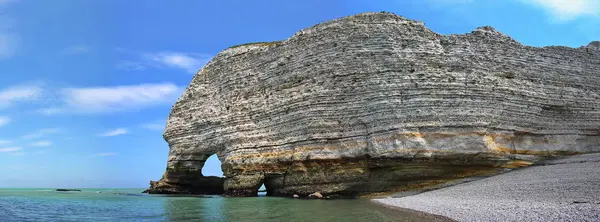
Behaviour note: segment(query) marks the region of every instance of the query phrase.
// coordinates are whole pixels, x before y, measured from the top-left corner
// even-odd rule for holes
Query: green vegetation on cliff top
[[[236,45],[229,47],[229,49],[235,48],[243,46],[253,45],[266,46],[270,46],[275,45],[279,43],[281,43],[281,41],[273,41],[271,42],[255,42],[247,43]]]

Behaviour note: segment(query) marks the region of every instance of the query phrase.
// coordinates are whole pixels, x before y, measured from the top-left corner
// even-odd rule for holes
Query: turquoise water
[[[265,197],[245,198],[223,198],[219,196],[210,196],[213,198],[160,196],[140,194],[143,189],[82,189],[82,192],[56,192],[51,189],[0,189],[0,221],[4,222],[19,221],[212,221],[218,222],[223,221],[283,221],[287,222],[304,221],[424,221],[416,215],[386,208],[372,203],[368,200],[304,200],[284,198]]]

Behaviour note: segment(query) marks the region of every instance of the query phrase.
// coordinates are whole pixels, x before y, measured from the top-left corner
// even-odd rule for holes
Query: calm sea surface
[[[307,221],[425,221],[415,214],[385,208],[374,204],[367,200],[303,200],[283,198],[262,197],[250,198],[224,198],[217,196],[210,198],[188,197],[174,197],[139,194],[144,189],[82,189],[82,192],[56,192],[51,189],[0,189],[0,222],[23,221],[212,221],[218,222],[223,221],[280,221],[284,222]]]

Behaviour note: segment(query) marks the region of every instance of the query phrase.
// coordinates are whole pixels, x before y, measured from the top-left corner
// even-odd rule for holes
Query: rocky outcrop
[[[208,195],[220,195],[224,193],[224,186],[225,178],[212,176],[207,177],[194,175],[190,176],[186,176],[185,174],[176,176],[165,174],[161,181],[150,181],[150,188],[142,192],[144,193],[155,194],[188,194],[199,195],[203,194]],[[171,178],[175,178],[177,179],[172,179],[167,182],[163,181],[168,175],[170,179]],[[191,180],[186,180],[186,178],[191,178]]]
[[[590,43],[586,47],[593,50],[600,50],[600,41],[594,41]]]
[[[57,192],[69,192],[73,191],[77,192],[81,192],[81,190],[79,189],[66,189],[61,188],[54,190]]]
[[[164,136],[170,147],[167,170],[158,184],[164,189],[174,192],[189,192],[189,188],[203,183],[201,171],[205,161],[211,154],[218,154],[225,177],[224,188],[226,196],[255,196],[263,182],[269,195],[306,197],[315,191],[327,196],[346,196],[413,188],[456,178],[493,172],[500,168],[527,165],[529,161],[548,156],[574,154],[600,151],[600,53],[596,42],[581,48],[554,46],[540,48],[525,46],[490,27],[480,27],[470,33],[458,35],[440,35],[426,28],[422,22],[409,20],[391,13],[364,13],[327,22],[302,30],[282,42],[248,44],[227,49],[217,55],[197,73],[183,94],[172,108]]]

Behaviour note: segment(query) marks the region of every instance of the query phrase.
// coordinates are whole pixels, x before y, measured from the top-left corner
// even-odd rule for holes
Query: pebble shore
[[[374,199],[378,203],[444,216],[459,221],[600,221],[600,154],[587,154],[536,163],[532,166],[515,170],[507,173],[475,181],[410,196],[396,198]]]

